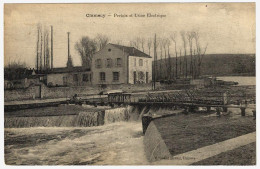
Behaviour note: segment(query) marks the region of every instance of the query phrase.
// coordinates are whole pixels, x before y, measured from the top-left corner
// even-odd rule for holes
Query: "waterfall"
[[[122,121],[135,121],[140,120],[140,117],[145,113],[146,109],[146,108],[141,109],[141,108],[136,107],[129,106],[125,107],[122,107],[104,110],[103,111],[91,112],[81,112],[75,115],[69,115],[51,116],[29,117],[5,117],[4,122],[5,129],[6,128],[13,128],[36,127],[85,127],[98,126],[112,123]]]
[[[6,128],[14,128],[35,127],[86,127],[103,125],[104,123],[104,111],[101,111],[97,112],[81,112],[77,115],[72,115],[52,116],[31,117],[5,117],[4,122],[5,129]]]

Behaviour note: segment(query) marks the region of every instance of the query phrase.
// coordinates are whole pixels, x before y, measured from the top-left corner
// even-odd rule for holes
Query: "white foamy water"
[[[231,81],[238,82],[238,86],[252,85],[256,85],[256,77],[252,76],[225,76],[221,77],[217,77],[218,80]]]
[[[140,122],[119,122],[102,126],[90,127],[45,127],[23,128],[9,128],[5,129],[5,141],[9,141],[5,148],[5,158],[6,164],[49,165],[85,165],[89,164],[94,165],[140,165],[147,164],[144,152],[143,142],[142,127]],[[26,141],[22,144],[16,139],[18,139]]]

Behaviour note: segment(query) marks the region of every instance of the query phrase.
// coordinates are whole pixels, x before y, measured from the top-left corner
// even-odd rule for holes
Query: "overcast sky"
[[[174,32],[197,30],[200,32],[201,45],[204,46],[208,43],[207,54],[222,53],[255,53],[255,7],[254,3],[189,3],[179,4],[181,3],[169,4],[163,4],[5,4],[4,9],[4,47],[5,65],[14,60],[24,61],[30,67],[35,67],[36,57],[37,24],[40,23],[50,30],[50,25],[53,25],[54,33],[54,67],[62,67],[66,65],[67,59],[67,31],[71,32],[70,37],[71,53],[74,65],[81,65],[80,57],[74,47],[75,43],[83,36],[88,36],[93,38],[98,34],[103,34],[110,37],[112,44],[120,41],[125,45],[129,45],[129,41],[136,37],[149,38],[154,36],[155,32],[160,38],[169,37]],[[148,13],[165,15],[167,16],[162,18],[158,17],[114,17],[114,14],[124,14],[128,15],[133,14],[142,14],[146,15]],[[105,14],[105,18],[93,17],[86,17],[86,14]],[[179,36],[177,42],[179,49],[182,42]],[[175,52],[172,44],[171,53]]]

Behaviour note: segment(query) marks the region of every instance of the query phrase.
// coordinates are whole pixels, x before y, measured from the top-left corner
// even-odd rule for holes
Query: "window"
[[[122,65],[122,59],[121,58],[117,58],[116,61],[116,65],[117,67],[121,67]]]
[[[119,81],[119,72],[113,72],[113,81]]]
[[[76,81],[78,81],[78,75],[76,74],[73,75],[73,80]]]
[[[109,47],[108,52],[111,52],[111,49]]]
[[[136,66],[136,58],[134,58],[134,66]]]
[[[84,82],[88,82],[89,81],[89,77],[88,74],[83,74],[82,81]]]
[[[105,81],[106,79],[105,72],[100,72],[100,81]]]
[[[148,66],[148,61],[146,59],[145,64],[147,68]]]
[[[108,68],[112,67],[112,58],[111,60],[110,58],[106,60],[106,67]]]
[[[96,68],[101,68],[102,66],[101,59],[97,59],[96,62]]]
[[[139,66],[143,66],[143,59],[139,59]]]

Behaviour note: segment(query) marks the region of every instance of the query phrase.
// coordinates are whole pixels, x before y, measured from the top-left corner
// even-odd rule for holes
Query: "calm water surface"
[[[218,80],[231,81],[237,82],[239,83],[238,86],[252,85],[256,85],[256,77],[254,76],[224,76],[222,77],[217,77]]]

